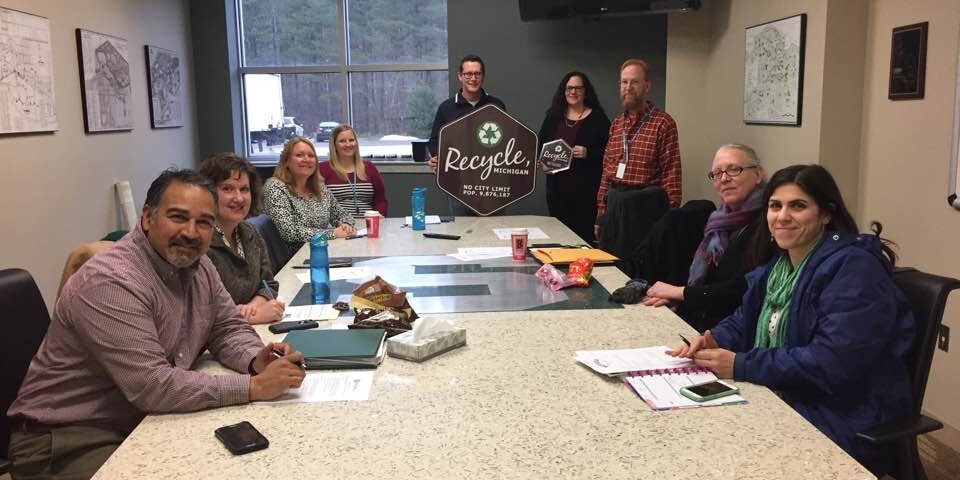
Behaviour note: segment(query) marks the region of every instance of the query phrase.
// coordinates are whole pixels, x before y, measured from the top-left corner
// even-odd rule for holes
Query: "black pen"
[[[273,349],[271,353],[275,358],[279,359],[284,357],[284,353],[276,349]],[[298,365],[301,369],[306,370],[307,368],[305,362],[301,361]]]
[[[688,347],[692,345],[690,343],[682,334],[678,334],[682,340]]]

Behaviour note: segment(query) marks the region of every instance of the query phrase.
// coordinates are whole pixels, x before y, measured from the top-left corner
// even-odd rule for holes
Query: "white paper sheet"
[[[337,318],[340,312],[332,307],[332,304],[320,304],[316,305],[287,306],[284,311],[283,321],[318,320],[332,320]]]
[[[425,215],[425,224],[440,224],[441,222],[439,215]],[[412,216],[406,216],[404,225],[412,225]]]
[[[340,267],[329,269],[330,277],[331,281],[344,279],[353,279],[371,277],[373,274],[371,267]]]
[[[291,389],[284,395],[267,403],[304,403],[334,401],[364,401],[369,399],[373,380],[376,369],[355,369],[349,370],[315,371],[308,372],[299,388]]]
[[[472,261],[496,258],[510,257],[512,255],[512,251],[511,247],[474,247],[470,248],[458,248],[458,252],[453,254],[449,254],[447,255],[462,261]]]
[[[339,267],[330,269],[330,281],[339,280],[373,277],[373,273],[371,267]],[[302,284],[306,284],[310,283],[310,274],[308,270],[307,272],[300,272],[295,274],[297,278]]]
[[[528,233],[528,240],[550,239],[550,237],[538,227],[518,227],[514,228],[497,228],[492,230],[500,240],[511,240],[511,233],[518,228],[525,228]]]
[[[636,349],[575,351],[575,359],[599,373],[607,375],[616,375],[631,372],[659,370],[677,368],[695,368],[695,363],[690,359],[673,357],[666,354],[667,346],[657,346]]]

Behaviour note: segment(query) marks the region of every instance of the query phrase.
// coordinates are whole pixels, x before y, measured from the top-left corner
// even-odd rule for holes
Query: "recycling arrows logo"
[[[477,139],[482,146],[489,148],[495,147],[503,137],[503,131],[500,125],[492,121],[486,121],[480,125],[476,132]]]

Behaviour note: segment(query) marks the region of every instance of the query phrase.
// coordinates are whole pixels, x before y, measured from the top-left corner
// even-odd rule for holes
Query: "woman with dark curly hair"
[[[586,242],[592,242],[594,238],[593,227],[597,212],[596,198],[601,178],[604,149],[608,138],[610,122],[598,100],[596,93],[586,74],[575,71],[565,74],[556,90],[539,132],[539,137],[541,144],[561,138],[573,148],[573,158],[569,170],[546,175],[546,197],[549,213],[563,223]]]

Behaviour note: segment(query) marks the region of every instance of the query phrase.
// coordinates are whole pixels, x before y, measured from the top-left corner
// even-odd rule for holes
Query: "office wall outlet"
[[[939,349],[947,352],[949,347],[949,327],[941,324],[940,326],[937,344]]]

